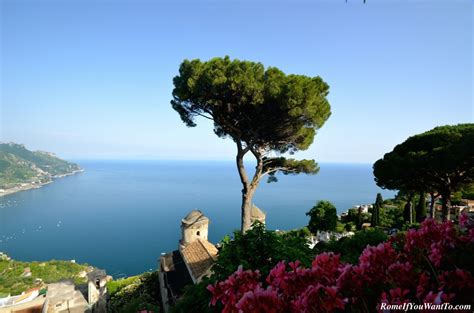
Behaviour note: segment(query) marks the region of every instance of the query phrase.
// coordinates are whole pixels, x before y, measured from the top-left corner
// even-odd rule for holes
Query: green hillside
[[[63,261],[53,260],[45,262],[23,262],[10,259],[4,254],[0,252],[0,298],[10,295],[17,295],[24,291],[33,287],[40,287],[46,284],[68,279],[74,280],[75,284],[86,283],[85,274],[93,269],[87,264],[79,264],[68,261]]]
[[[0,143],[0,188],[8,189],[22,183],[44,183],[49,181],[56,176],[69,174],[79,170],[81,168],[76,164],[65,161],[58,158],[53,154],[47,152],[37,151],[31,151],[27,149],[23,145],[12,143]]]

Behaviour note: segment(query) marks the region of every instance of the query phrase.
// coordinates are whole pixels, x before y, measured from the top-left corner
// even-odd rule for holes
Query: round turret
[[[265,224],[266,214],[254,204],[252,204],[251,215],[251,221],[252,223],[256,221],[258,221],[264,224]]]
[[[181,229],[182,227],[182,235],[181,244],[186,245],[198,239],[208,240],[208,231],[209,219],[205,216],[204,216],[202,212],[198,210],[193,210],[185,216],[182,220]]]
[[[205,222],[205,221],[209,222],[209,220],[208,218],[204,216],[202,212],[198,210],[192,210],[191,212],[187,214],[185,218],[182,219],[182,224],[191,225],[196,223],[197,222]]]

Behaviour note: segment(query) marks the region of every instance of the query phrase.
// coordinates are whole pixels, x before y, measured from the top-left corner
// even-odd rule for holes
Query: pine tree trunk
[[[431,197],[430,206],[430,218],[435,218],[434,203],[435,205],[436,199],[437,198],[434,193],[430,193]]]
[[[413,194],[410,194],[406,204],[404,208],[404,220],[410,224],[412,224],[413,220],[412,205],[411,201],[412,203]]]
[[[252,204],[252,200],[260,179],[262,174],[263,164],[263,160],[261,156],[258,152],[252,150],[252,152],[256,158],[257,162],[255,173],[251,181],[249,180],[244,164],[244,156],[246,152],[242,149],[242,145],[239,143],[237,143],[238,151],[236,158],[236,162],[239,175],[243,187],[242,190],[241,219],[241,230],[243,234],[250,229],[252,225],[251,216]]]
[[[421,191],[419,201],[417,205],[416,216],[416,221],[420,223],[426,218],[426,193]]]
[[[241,182],[243,186],[242,191],[241,218],[241,231],[244,232],[250,229],[251,223],[251,200],[252,202],[251,196],[249,193],[249,183],[247,174],[245,168],[243,159],[244,155],[240,146],[238,146],[238,153],[236,157],[236,161],[237,167]]]
[[[450,213],[450,192],[446,192],[442,194],[442,219],[443,221],[447,221],[451,220]]]
[[[254,195],[254,190],[251,190],[247,189],[247,192],[244,192],[244,188],[242,191],[242,196],[241,217],[241,231],[244,233],[250,229],[252,225],[251,217],[252,203],[253,193]]]

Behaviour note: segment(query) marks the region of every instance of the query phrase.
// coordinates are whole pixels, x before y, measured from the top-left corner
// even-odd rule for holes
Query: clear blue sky
[[[231,141],[219,139],[212,133],[210,124],[202,121],[197,128],[186,128],[170,105],[172,81],[182,60],[196,58],[206,60],[217,55],[262,62],[266,66],[276,66],[288,73],[319,75],[331,86],[330,100],[333,114],[317,136],[312,148],[295,156],[335,162],[373,162],[409,136],[442,125],[473,121],[473,1],[406,1],[368,0],[364,6],[362,0],[302,1],[81,1],[1,0],[1,141],[24,143],[27,147],[55,152],[64,158],[135,158],[232,159],[236,149]]]

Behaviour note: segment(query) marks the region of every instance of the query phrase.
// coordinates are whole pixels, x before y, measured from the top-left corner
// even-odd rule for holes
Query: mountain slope
[[[27,149],[23,145],[12,143],[0,143],[0,189],[6,189],[18,187],[19,184],[36,184],[40,185],[50,182],[55,177],[72,174],[82,169],[76,164],[61,160],[51,153],[39,151],[31,151]]]

